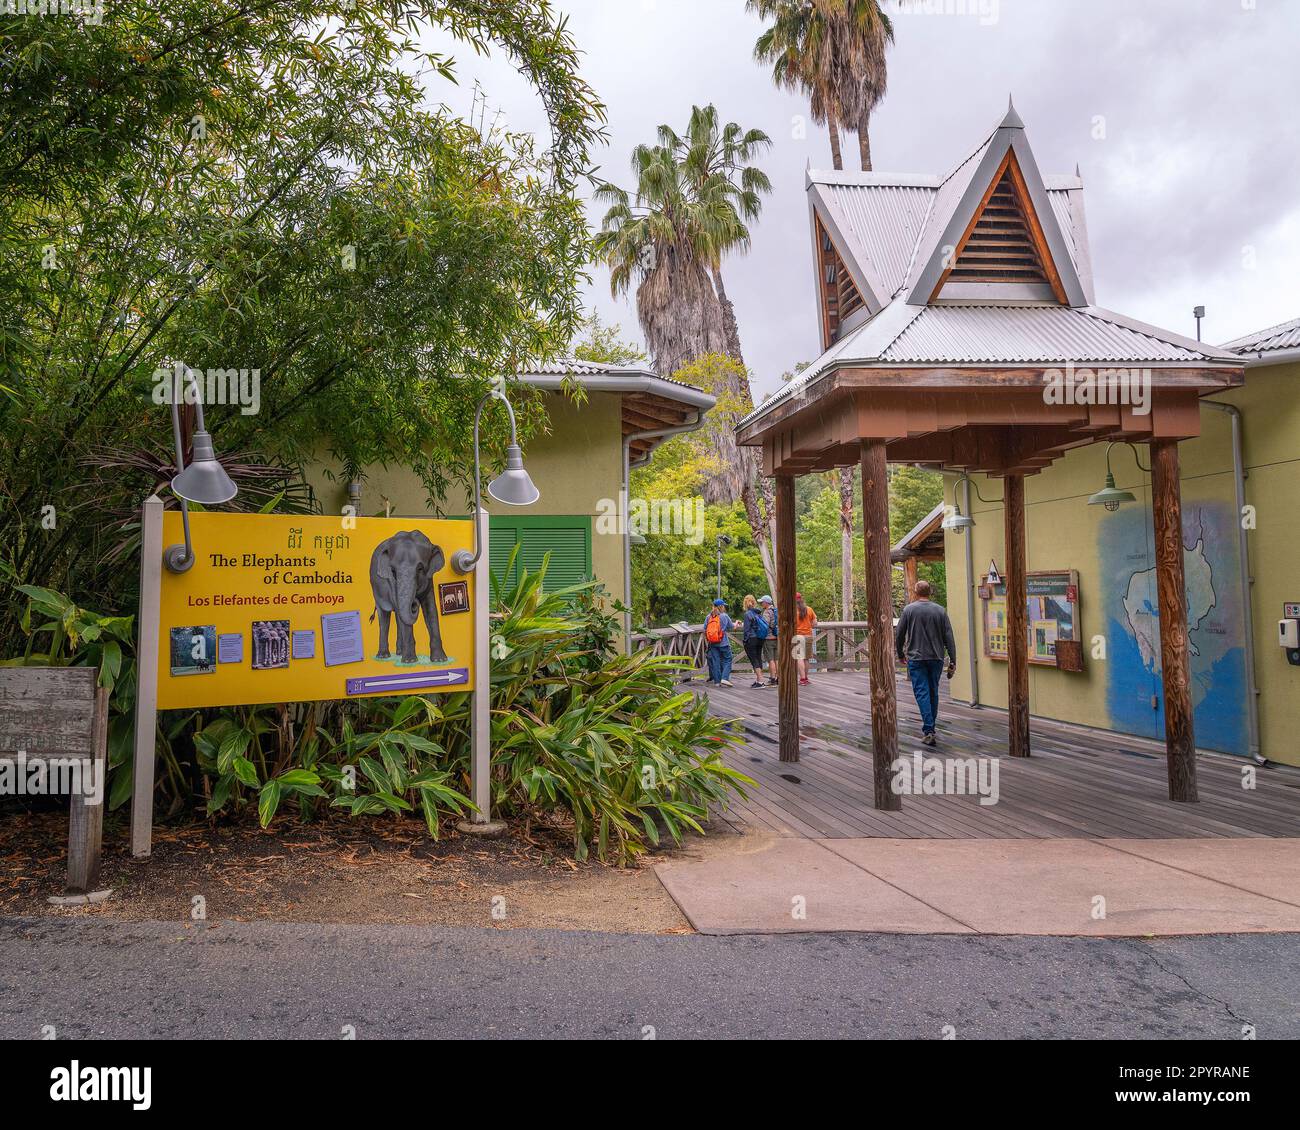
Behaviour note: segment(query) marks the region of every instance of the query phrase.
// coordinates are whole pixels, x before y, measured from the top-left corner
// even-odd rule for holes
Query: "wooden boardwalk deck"
[[[708,696],[713,714],[740,719],[749,743],[728,755],[729,762],[759,783],[747,800],[737,799],[725,815],[730,821],[781,835],[814,838],[1111,838],[1300,837],[1300,770],[1284,767],[1259,768],[1254,791],[1242,788],[1243,759],[1211,753],[1198,754],[1199,804],[1176,804],[1168,800],[1165,754],[1161,743],[1034,718],[1031,724],[1032,758],[1008,758],[1006,714],[993,708],[975,709],[948,701],[946,682],[938,729],[938,749],[921,746],[919,716],[905,679],[898,684],[900,756],[998,757],[1000,799],[983,807],[975,796],[903,796],[901,813],[872,808],[870,714],[867,675],[855,672],[814,674],[811,686],[800,688],[801,760],[783,765],[778,758],[776,688],[753,689],[739,670],[735,688],[695,688]]]

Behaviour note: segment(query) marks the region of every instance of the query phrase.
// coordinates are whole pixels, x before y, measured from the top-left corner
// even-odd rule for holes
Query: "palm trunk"
[[[842,619],[853,620],[853,560],[854,556],[853,537],[854,515],[854,471],[852,467],[839,468],[841,511],[841,589]],[[846,634],[843,645],[848,647]]]
[[[870,110],[863,114],[858,124],[858,138],[860,153],[861,171],[872,172],[872,164],[869,132]]]
[[[759,511],[754,485],[757,476],[754,472],[753,450],[748,448],[740,448],[737,453],[746,464],[746,472],[742,487],[742,500],[752,536],[759,549],[763,567],[770,593],[775,591],[775,571],[771,553],[767,527]]]
[[[723,321],[729,354],[742,368],[744,364],[734,307],[726,292],[719,266],[712,267],[712,277],[719,303],[722,309]],[[744,383],[743,395],[745,409],[752,407],[752,393],[747,378]]]
[[[775,478],[771,476],[761,476],[761,483],[764,505],[764,510],[767,517],[767,525],[771,544],[776,545]]]
[[[755,485],[758,478],[758,463],[755,450],[748,448],[737,448],[736,454],[741,476],[741,497],[754,541],[759,550],[766,578],[771,592],[775,587],[775,571],[772,559],[767,527],[759,510]],[[726,292],[719,266],[714,265],[711,270],[713,283],[722,312],[729,354],[740,369],[737,391],[742,411],[746,411],[753,406],[752,392],[745,367],[733,305]]]
[[[828,120],[828,129],[830,140],[833,165],[834,170],[843,170],[843,164],[840,134],[838,124],[831,116]]]

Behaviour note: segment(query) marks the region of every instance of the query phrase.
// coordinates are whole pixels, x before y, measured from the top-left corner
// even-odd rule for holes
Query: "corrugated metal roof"
[[[698,387],[669,377],[660,376],[647,367],[638,365],[621,365],[590,362],[571,357],[563,357],[544,364],[533,364],[515,374],[515,378],[526,383],[530,377],[562,376],[585,377],[631,375],[643,375],[686,389],[701,391]]]
[[[920,316],[912,320],[879,357],[882,362],[907,363],[991,364],[1043,362],[1148,362],[1205,361],[1205,355],[1098,316],[1095,308],[1076,309],[1055,305],[1031,306],[943,305],[922,308]]]
[[[872,272],[881,289],[882,300],[886,300],[896,292],[905,280],[915,244],[924,224],[928,208],[936,190],[932,187],[889,185],[869,186],[844,184],[824,187],[824,192],[837,209],[859,263]]]
[[[1072,363],[1079,367],[1103,364],[1225,363],[1236,358],[1213,346],[1196,347],[1196,343],[1096,306],[1074,308],[1055,305],[957,305],[911,306],[901,296],[826,352],[777,395],[764,402],[739,423],[743,426],[781,403],[801,395],[812,384],[832,369],[862,366],[1052,364]]]
[[[884,300],[891,298],[903,287],[918,256],[918,246],[929,215],[939,216],[942,201],[937,199],[941,189],[919,184],[884,184],[814,181],[818,192],[831,206],[843,229],[857,263],[879,287]],[[1080,269],[1078,247],[1081,237],[1076,230],[1068,189],[1052,189],[1046,191],[1053,212],[1062,230],[1071,260],[1076,269]]]
[[[991,143],[995,130],[963,161],[959,163],[943,180],[931,201],[926,222],[914,248],[905,282],[909,289],[914,286],[927,261],[931,258],[955,207],[962,198]]]
[[[1244,336],[1224,344],[1222,348],[1239,353],[1266,353],[1285,350],[1300,349],[1300,318],[1296,318]]]

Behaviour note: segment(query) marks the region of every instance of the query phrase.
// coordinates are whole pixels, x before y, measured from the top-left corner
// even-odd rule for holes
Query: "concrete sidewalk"
[[[1300,839],[1038,839],[1028,840],[806,839],[752,834],[708,840],[695,859],[658,864],[660,880],[698,932],[710,934],[864,931],[885,933],[1140,936],[1258,932],[1300,932]]]

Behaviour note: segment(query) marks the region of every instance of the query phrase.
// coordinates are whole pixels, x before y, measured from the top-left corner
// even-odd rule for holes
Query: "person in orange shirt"
[[[793,641],[794,654],[797,664],[800,685],[808,685],[810,681],[808,675],[808,656],[812,649],[812,638],[817,621],[817,615],[805,602],[801,593],[796,592],[795,597],[795,633]]]

